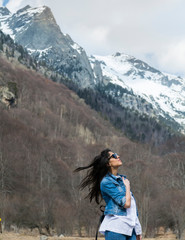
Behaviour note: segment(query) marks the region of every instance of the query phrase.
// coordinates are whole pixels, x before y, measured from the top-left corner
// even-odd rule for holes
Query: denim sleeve
[[[102,193],[104,193],[113,199],[116,203],[118,205],[121,207],[125,207],[124,206],[126,202],[126,198],[125,195],[126,193],[122,190],[121,190],[111,181],[102,181],[100,186]]]

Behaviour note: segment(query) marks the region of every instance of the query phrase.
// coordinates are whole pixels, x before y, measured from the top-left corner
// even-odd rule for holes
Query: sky
[[[29,4],[32,7],[42,6],[45,5],[51,8],[55,18],[63,33],[68,33],[74,41],[84,48],[88,55],[111,55],[117,52],[126,53],[142,60],[161,71],[185,77],[185,13],[184,15],[185,4],[185,0],[0,0],[0,5],[5,6],[13,13],[19,9]]]

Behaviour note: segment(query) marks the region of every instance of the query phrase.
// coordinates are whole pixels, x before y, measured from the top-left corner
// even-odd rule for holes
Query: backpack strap
[[[100,226],[103,221],[105,214],[104,216],[104,211],[105,210],[101,209],[106,207],[102,205],[100,207],[100,212],[101,210],[102,214],[100,217],[97,228],[95,240],[99,239],[98,238],[98,236],[99,228]]]

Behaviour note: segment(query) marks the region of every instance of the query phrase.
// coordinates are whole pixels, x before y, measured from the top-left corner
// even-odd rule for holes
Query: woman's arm
[[[142,240],[142,235],[136,235],[136,240]]]
[[[126,196],[125,194],[126,201],[124,207],[125,208],[130,208],[131,204],[131,200],[130,187],[130,183],[128,179],[124,179],[124,177],[122,177],[123,182],[126,188]]]

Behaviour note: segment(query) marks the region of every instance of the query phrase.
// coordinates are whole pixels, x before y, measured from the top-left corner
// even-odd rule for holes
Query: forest
[[[102,118],[101,114],[92,109],[75,93],[64,85],[52,81],[18,63],[11,63],[3,57],[0,57],[0,86],[12,86],[14,82],[14,94],[16,91],[16,105],[8,108],[0,102],[0,215],[4,228],[8,230],[13,225],[19,228],[23,227],[32,229],[38,228],[40,232],[45,231],[50,235],[54,231],[59,234],[72,235],[75,231],[80,235],[94,236],[100,214],[99,206],[94,203],[90,204],[88,199],[84,199],[89,189],[81,192],[78,188],[79,184],[85,173],[72,173],[76,167],[87,165],[103,149],[108,147],[119,154],[123,162],[123,166],[119,173],[127,175],[137,202],[144,237],[154,237],[159,227],[173,230],[179,240],[185,228],[185,206],[183,201],[185,197],[185,136],[173,136],[162,144],[156,146],[131,140],[122,133],[119,129],[114,127],[107,119]]]

